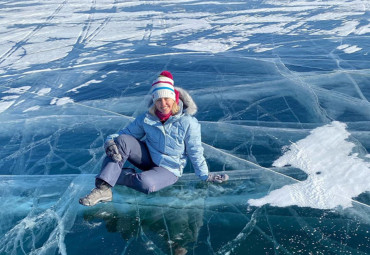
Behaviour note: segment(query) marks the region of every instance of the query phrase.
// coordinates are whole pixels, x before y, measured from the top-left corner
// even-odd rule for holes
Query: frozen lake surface
[[[333,1],[187,1],[88,1],[78,0],[50,1],[16,1],[0,1],[0,206],[0,254],[182,254],[256,254],[370,254],[370,110],[370,14],[370,2],[361,0]],[[162,70],[169,70],[174,74],[175,85],[188,90],[198,105],[197,118],[202,126],[202,138],[206,158],[212,172],[228,172],[231,180],[222,185],[200,183],[189,164],[182,178],[174,186],[150,195],[145,195],[124,187],[114,187],[114,201],[87,208],[78,204],[78,199],[91,189],[104,157],[103,143],[106,136],[123,128],[139,114],[146,110],[146,98],[152,82]]]

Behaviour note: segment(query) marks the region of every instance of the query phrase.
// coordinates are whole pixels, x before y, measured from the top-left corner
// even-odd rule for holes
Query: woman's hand
[[[118,162],[122,161],[122,157],[119,152],[118,149],[117,145],[115,144],[114,140],[107,140],[104,145],[105,151],[107,156],[111,158],[113,161]]]
[[[229,178],[230,177],[226,174],[216,174],[210,173],[209,172],[208,177],[206,181],[208,182],[221,183],[227,181]]]

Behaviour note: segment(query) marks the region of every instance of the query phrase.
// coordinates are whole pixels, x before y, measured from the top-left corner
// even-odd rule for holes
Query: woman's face
[[[162,113],[163,114],[168,114],[173,111],[172,110],[174,104],[174,100],[170,98],[159,98],[155,103],[156,109]]]

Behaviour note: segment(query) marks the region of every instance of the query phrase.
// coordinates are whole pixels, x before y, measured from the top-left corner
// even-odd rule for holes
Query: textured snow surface
[[[358,158],[356,154],[352,154],[355,144],[346,140],[351,135],[346,131],[346,127],[343,123],[337,122],[336,122],[314,129],[309,136],[289,146],[288,151],[282,156],[274,162],[273,166],[280,167],[288,165],[301,169],[308,174],[308,179],[295,184],[285,186],[280,189],[272,191],[269,195],[262,199],[249,201],[250,205],[260,206],[267,203],[276,206],[286,206],[297,205],[303,207],[309,207],[323,209],[331,209],[340,206],[345,208],[352,206],[351,197],[356,197],[362,193],[370,190],[370,167],[369,163],[360,158]],[[368,153],[365,157],[369,157]]]

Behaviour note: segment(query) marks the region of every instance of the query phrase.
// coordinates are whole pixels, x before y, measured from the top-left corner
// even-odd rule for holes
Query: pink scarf
[[[157,110],[155,112],[156,116],[160,119],[161,122],[164,122],[168,120],[172,114],[172,112],[167,113],[169,114],[164,114]]]

